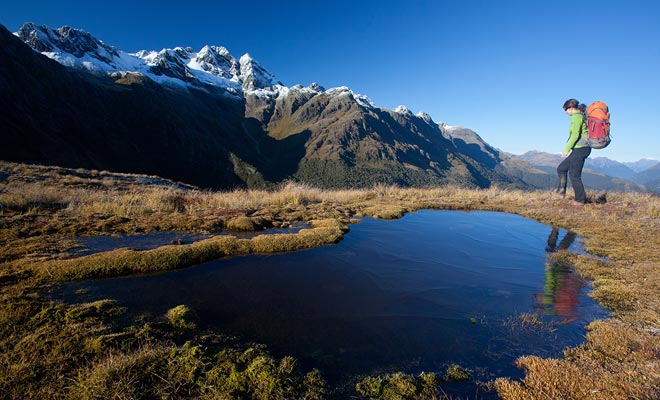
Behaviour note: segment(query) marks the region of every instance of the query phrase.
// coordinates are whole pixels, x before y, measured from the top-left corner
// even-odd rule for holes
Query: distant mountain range
[[[0,160],[157,175],[208,188],[269,187],[285,180],[296,180],[320,187],[364,187],[379,183],[406,186],[425,186],[451,183],[470,187],[502,186],[524,188],[544,188],[553,186],[557,180],[553,172],[493,148],[469,129],[434,122],[427,113],[414,114],[404,106],[391,110],[377,107],[369,98],[342,87],[326,89],[318,85],[286,87],[248,54],[236,59],[223,46],[205,46],[199,51],[185,47],[129,54],[106,44],[86,32],[68,27],[54,29],[27,23],[14,34],[0,27]],[[644,190],[643,186],[618,180],[607,184],[621,190]],[[638,165],[620,165],[615,173],[633,176]]]
[[[657,166],[660,162],[659,160],[646,158],[633,162],[624,162],[623,164],[627,166],[631,169],[636,173],[644,171],[653,167]]]
[[[605,190],[637,191],[642,192],[649,190],[660,193],[657,181],[660,181],[660,162],[646,159],[633,163],[622,163],[603,157],[591,157],[586,160],[583,178],[585,185],[596,189]],[[563,159],[560,155],[535,151],[531,151],[517,157],[550,174],[556,174],[556,167]],[[636,172],[633,167],[641,172]]]

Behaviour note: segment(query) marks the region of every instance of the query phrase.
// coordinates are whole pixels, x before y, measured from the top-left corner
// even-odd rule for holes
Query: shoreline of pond
[[[489,218],[497,221],[495,224],[510,220],[514,222],[509,222],[509,231],[516,230],[521,231],[523,224],[527,224],[536,225],[536,221],[528,220],[513,214],[475,211],[468,213],[457,211],[423,210],[419,210],[412,213],[407,213],[403,218],[393,221],[387,221],[367,219],[362,221],[363,222],[346,233],[342,241],[332,244],[331,247],[344,247],[350,242],[354,235],[365,235],[360,232],[366,225],[381,224],[385,230],[392,230],[398,224],[400,225],[408,219],[415,218],[413,225],[418,228],[422,220],[434,215],[440,215],[444,216],[460,214],[473,219],[478,217]],[[505,322],[511,330],[517,330],[521,332],[516,335],[520,336],[526,332],[535,336],[546,330],[556,330],[559,328],[567,328],[566,322],[556,321],[552,322],[544,321],[537,315],[542,315],[550,309],[546,308],[553,305],[546,304],[545,307],[527,310],[519,315],[518,314],[507,317],[506,321],[500,321],[504,326]],[[575,244],[578,243],[576,235],[565,231],[548,227],[542,230],[549,232],[549,237],[545,232],[542,238],[535,238],[536,247],[539,247],[539,254],[547,254],[570,249],[576,250]],[[215,264],[230,263],[237,261],[230,258],[222,258],[217,261],[209,261],[201,266],[194,266],[190,268],[165,273],[161,272],[156,275],[146,275],[136,279],[144,279],[176,282],[176,286],[180,286],[185,284],[185,276],[191,274],[191,269],[199,271],[201,269],[211,270],[219,268],[211,265]],[[486,368],[482,365],[452,359],[450,360],[445,360],[434,368],[436,373],[441,369],[457,363],[468,369],[480,372],[475,372],[470,384],[463,384],[462,388],[469,387],[463,394],[474,391],[477,383],[481,382],[485,379],[489,380],[503,376],[504,370],[498,375],[493,373],[485,374]],[[179,303],[190,305],[195,302],[185,301],[179,293],[177,296],[177,289],[173,286],[164,289],[154,290],[154,283],[144,283],[143,286],[155,292],[152,294],[145,294],[145,299],[150,299],[155,297],[157,292],[162,292],[167,294],[176,298],[176,304],[172,303],[168,305],[160,312],[151,313],[152,320],[157,320],[159,315],[164,315],[166,310],[175,306]],[[97,289],[91,291],[95,296],[90,296],[89,284],[85,282],[81,282],[77,284],[68,284],[74,288],[68,291],[74,293],[82,289],[88,290],[81,296],[73,296],[69,295],[69,300],[78,298],[84,302],[92,302],[100,300],[104,298],[114,298],[111,293],[99,294]],[[483,313],[473,313],[480,322],[476,325],[467,321],[475,317],[464,317],[464,324],[471,326],[466,333],[471,330],[480,329],[490,326],[488,329],[493,329],[493,325],[501,323],[496,320],[490,321],[491,318],[486,318]],[[251,337],[248,342],[254,340],[259,343],[265,343],[274,350],[273,354],[277,357],[283,357],[287,355],[292,355],[301,360],[305,360],[305,357],[301,357],[294,351],[296,345],[287,350],[271,344],[264,340],[257,337]],[[130,283],[137,277],[128,277],[124,278],[113,278],[110,282],[118,282],[112,284],[125,292],[139,292],[141,285],[136,286],[136,288],[131,289],[134,285]],[[515,247],[520,247],[520,251],[523,251],[522,243],[529,241],[531,237],[527,236],[524,232],[518,232],[520,236],[515,236],[510,240]],[[198,292],[204,290],[199,286],[206,282],[216,279],[223,282],[223,279],[205,276],[204,279],[189,286],[195,287],[194,292]],[[556,356],[561,354],[560,350],[569,345],[574,346],[582,342],[572,342],[559,345],[554,352],[547,353],[543,356]],[[515,378],[521,378],[521,371],[513,366],[507,368],[507,372],[504,376]],[[275,257],[286,257],[287,253],[273,256],[244,255],[239,257],[239,259],[247,257],[265,257],[266,263],[273,263]],[[269,278],[265,278],[267,282],[277,279],[277,274],[282,273],[282,269],[286,267],[287,262],[278,262],[279,267],[272,267],[279,272]],[[146,300],[135,300],[130,304],[126,304],[125,301],[119,301],[118,305],[130,309],[136,307]],[[313,360],[302,361],[302,365],[311,368],[318,368],[323,373],[328,371],[318,365],[314,365]],[[530,348],[529,350],[518,350],[520,355],[533,353],[540,354],[538,350],[534,351]],[[198,322],[198,326],[208,329],[214,328],[208,324],[204,324],[201,318]],[[316,260],[310,264],[315,266],[310,268],[315,271],[321,264],[320,260]],[[244,336],[237,332],[220,329],[220,332],[230,333],[233,335]],[[458,383],[454,384],[454,395],[460,395],[457,388],[462,386]],[[456,221],[450,222],[458,227],[467,223],[464,221]],[[355,256],[355,250],[349,250],[343,249],[337,251],[349,253]],[[583,287],[579,290],[580,296],[584,296],[588,288]],[[570,277],[570,271],[563,270],[562,276],[566,277]],[[446,237],[455,236],[459,233],[455,229]],[[398,369],[389,367],[381,370],[393,372]],[[505,239],[500,236],[505,232],[501,231],[497,240],[499,243]],[[434,224],[443,223],[442,219],[427,223]],[[265,302],[266,305],[276,301],[276,297]],[[381,251],[393,246],[393,243],[382,247]],[[546,303],[550,299],[547,293],[543,296]],[[509,362],[513,363],[518,356],[510,357]],[[352,376],[360,376],[364,375],[364,371],[361,373],[353,373]],[[406,371],[400,368],[398,370],[409,373],[415,373],[411,370]],[[372,236],[370,240],[379,241],[378,237]],[[539,336],[538,340],[542,342],[547,341]],[[314,248],[305,253],[314,253]],[[93,286],[103,286],[101,282]],[[258,274],[261,279],[263,276],[263,272]],[[188,290],[182,290],[182,293],[191,292]],[[348,269],[352,270],[357,267],[352,266]],[[167,274],[176,274],[169,278]],[[504,299],[503,295],[498,295],[500,299]],[[598,318],[604,317],[606,314],[601,314]],[[564,315],[566,321],[570,316]],[[475,230],[469,233],[474,236]],[[290,334],[296,334],[294,329]],[[331,354],[324,357],[334,357]],[[407,230],[404,234],[411,234]],[[137,313],[144,314],[144,310]],[[330,379],[332,383],[337,379]],[[500,343],[506,342],[503,338]],[[428,368],[422,370],[429,372]],[[514,347],[507,352],[513,351]],[[327,253],[329,249],[322,252]],[[511,293],[505,295],[510,297]],[[341,368],[346,369],[347,365]],[[519,241],[519,245],[514,243]],[[195,310],[194,305],[191,309]],[[367,373],[366,376],[372,375]],[[481,229],[485,229],[482,225]],[[482,246],[485,244],[480,242]],[[304,301],[301,299],[296,301]],[[442,367],[438,366],[442,363]],[[258,320],[254,323],[259,323]]]

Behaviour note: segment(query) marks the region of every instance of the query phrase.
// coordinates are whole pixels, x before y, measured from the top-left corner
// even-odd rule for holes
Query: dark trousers
[[[559,177],[559,180],[565,184],[567,175],[570,179],[573,188],[575,193],[575,200],[579,202],[586,203],[586,194],[581,177],[582,171],[586,158],[591,154],[591,147],[574,148],[567,158],[562,161],[557,168],[557,172]]]

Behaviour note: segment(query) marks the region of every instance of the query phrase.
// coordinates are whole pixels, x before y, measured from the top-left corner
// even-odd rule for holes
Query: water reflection
[[[560,229],[556,227],[553,227],[547,241],[546,252],[555,252],[559,250],[568,250],[575,240],[577,235],[575,233],[568,231],[557,246],[557,241],[559,237]]]
[[[571,322],[579,318],[578,308],[580,301],[580,296],[585,286],[584,280],[576,275],[571,268],[567,264],[560,262],[549,260],[545,266],[545,280],[544,291],[542,295],[537,295],[536,300],[542,305],[541,307],[545,314],[564,318],[560,323],[566,323]],[[561,250],[568,250],[575,240],[577,235],[572,232],[566,232],[563,238],[558,242],[560,232],[559,228],[553,227],[547,241],[546,252],[551,253]]]

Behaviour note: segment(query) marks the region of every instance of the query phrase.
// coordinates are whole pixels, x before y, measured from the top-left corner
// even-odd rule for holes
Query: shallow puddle
[[[522,373],[514,365],[515,358],[527,354],[558,358],[565,347],[583,343],[586,324],[595,319],[605,317],[608,313],[586,296],[588,285],[569,270],[546,265],[547,253],[562,248],[579,249],[575,235],[511,214],[485,212],[427,211],[409,213],[400,220],[388,221],[366,219],[355,225],[340,243],[310,250],[276,255],[255,255],[216,260],[196,267],[155,275],[76,283],[62,288],[65,300],[78,302],[106,298],[116,299],[134,314],[162,315],[171,307],[184,303],[196,310],[203,327],[217,329],[268,345],[275,355],[291,355],[299,359],[305,368],[318,367],[331,384],[343,381],[352,375],[397,371],[409,372],[434,371],[442,374],[449,364],[456,363],[473,371],[475,379],[484,381],[500,376],[520,377]],[[448,394],[474,396],[475,390],[473,383],[453,385]],[[78,289],[86,289],[84,295],[74,295]]]

